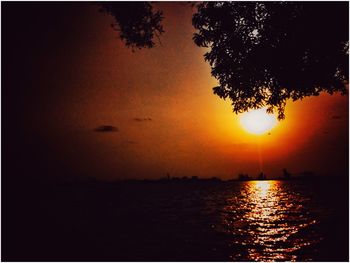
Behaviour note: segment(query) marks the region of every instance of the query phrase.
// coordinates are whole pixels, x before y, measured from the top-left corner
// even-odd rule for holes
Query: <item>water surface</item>
[[[41,191],[28,190],[30,199],[19,200],[24,208],[15,210],[13,218],[17,218],[18,222],[12,221],[7,230],[13,239],[13,251],[7,249],[8,258],[19,261],[28,260],[65,260],[102,261],[106,260],[121,261],[311,261],[329,260],[334,261],[348,261],[348,180],[320,179],[315,180],[225,182],[144,182],[68,184],[50,187],[42,187]]]

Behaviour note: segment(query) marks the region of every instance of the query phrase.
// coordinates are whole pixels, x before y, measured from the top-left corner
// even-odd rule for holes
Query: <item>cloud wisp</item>
[[[94,129],[94,131],[99,132],[117,132],[120,130],[117,127],[109,125],[101,125]]]
[[[152,121],[152,118],[148,117],[146,118],[135,118],[132,120],[139,122],[148,121]]]

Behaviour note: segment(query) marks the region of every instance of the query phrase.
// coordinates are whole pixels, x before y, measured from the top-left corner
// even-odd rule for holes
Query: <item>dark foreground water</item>
[[[238,182],[195,182],[103,183],[73,184],[39,187],[29,190],[19,189],[11,201],[11,206],[5,206],[7,214],[3,216],[2,259],[23,261],[28,260],[66,260],[103,261],[107,260],[122,261],[348,261],[348,180],[332,180],[318,179],[313,181],[260,181]]]

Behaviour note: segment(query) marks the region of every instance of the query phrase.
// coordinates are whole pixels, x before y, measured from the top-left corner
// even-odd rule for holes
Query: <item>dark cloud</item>
[[[116,127],[109,125],[102,125],[94,129],[94,131],[99,132],[117,132],[119,129]]]
[[[134,118],[134,121],[140,122],[145,121],[152,121],[152,118],[148,117],[146,118]]]
[[[330,118],[332,119],[341,119],[342,117],[338,115],[335,115]]]

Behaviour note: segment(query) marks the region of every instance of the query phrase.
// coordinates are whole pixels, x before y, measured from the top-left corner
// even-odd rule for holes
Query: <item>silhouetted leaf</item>
[[[164,31],[161,22],[163,18],[161,11],[154,12],[152,6],[149,2],[100,2],[101,11],[112,15],[115,20],[115,24],[112,24],[112,27],[119,32],[119,36],[125,43],[127,47],[131,47],[134,51],[135,48],[141,49],[146,47],[151,49],[155,44],[153,40],[155,36],[159,39],[159,37]]]
[[[301,2],[205,2],[197,5],[198,11],[193,17],[193,25],[199,31],[193,35],[194,43],[201,47],[211,48],[204,56],[211,66],[211,74],[218,80],[220,85],[212,89],[220,98],[231,98],[233,111],[239,113],[252,108],[259,108],[267,106],[270,113],[277,110],[279,119],[284,119],[284,109],[287,99],[297,100],[307,96],[316,96],[323,91],[330,93],[337,92],[346,93],[345,83],[348,79],[348,2],[305,3]]]

